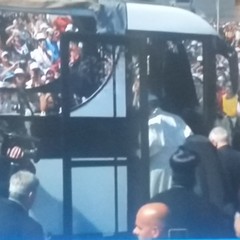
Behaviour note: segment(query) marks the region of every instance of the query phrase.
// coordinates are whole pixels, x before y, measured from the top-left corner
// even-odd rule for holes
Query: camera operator
[[[33,162],[36,149],[32,147],[34,149],[29,150],[26,146],[27,146],[26,142],[32,145],[31,140],[32,142],[32,137],[26,137],[19,135],[11,133],[5,134],[3,136],[3,140],[1,148],[0,163],[0,197],[8,197],[9,180],[12,174],[13,174],[20,170],[26,170],[31,172],[34,174],[36,173],[36,169]]]
[[[11,169],[11,163],[7,156],[0,156],[0,196],[4,197],[8,197],[8,185]],[[9,157],[10,159],[10,157],[17,160],[17,159],[22,157],[23,156],[23,152],[21,148],[17,146],[8,149],[8,153]]]

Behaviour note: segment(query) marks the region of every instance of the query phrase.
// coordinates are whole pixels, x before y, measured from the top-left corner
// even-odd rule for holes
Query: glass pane
[[[0,40],[1,40],[0,49],[0,100],[1,98],[0,114],[9,115],[15,115],[30,116],[35,115],[39,116],[61,114],[61,97],[59,93],[60,59],[60,50],[59,46],[60,36],[65,29],[60,29],[58,25],[59,21],[64,20],[65,27],[71,23],[71,17],[66,17],[52,16],[44,14],[38,14],[15,12],[8,12],[1,15]]]
[[[57,115],[62,113],[61,77],[60,40],[62,34],[66,32],[84,32],[86,27],[88,32],[95,33],[96,29],[96,24],[94,18],[87,21],[69,16],[60,16],[48,14],[42,14],[15,12],[8,12],[1,15],[0,38],[0,115],[44,116],[49,115]],[[113,46],[108,44],[102,43],[71,41],[69,45],[69,57],[68,55],[70,75],[64,81],[69,81],[70,95],[71,99],[70,107],[72,112],[72,116],[117,116],[122,117],[126,116],[125,97],[125,69],[124,48],[120,46]],[[83,111],[78,111],[80,106],[84,105],[96,98],[92,105],[84,106]]]
[[[115,215],[114,192],[115,190],[114,185],[114,167],[91,167],[87,168],[76,168],[72,169],[72,189],[73,211],[73,234],[85,234],[102,233],[108,235],[114,233],[115,223]]]
[[[118,177],[118,231],[121,232],[126,232],[127,230],[127,167],[118,167],[117,171]]]
[[[63,234],[63,192],[62,159],[41,159],[36,165],[36,174],[40,181],[40,184],[35,202],[33,206],[31,214],[41,223],[45,232],[46,233],[55,234],[53,235]],[[54,175],[53,172],[53,168],[54,170]]]
[[[69,81],[71,82],[70,86],[71,106],[71,116],[75,117],[82,116],[95,117],[93,116],[111,117],[115,116],[120,117],[126,116],[125,95],[125,69],[124,46],[118,46],[115,47],[109,44],[103,43],[90,43],[87,41],[82,43],[81,55],[80,59],[73,64],[71,62],[71,54],[69,64],[70,72]],[[70,43],[70,50],[72,47],[72,43]]]

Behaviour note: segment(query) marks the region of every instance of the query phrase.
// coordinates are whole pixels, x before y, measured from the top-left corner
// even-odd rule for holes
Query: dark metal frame
[[[206,129],[211,129],[215,116],[215,97],[213,93],[216,88],[216,72],[215,57],[216,53],[213,49],[213,36],[202,36],[179,34],[155,33],[144,33],[131,31],[127,33],[127,36],[97,35],[91,35],[67,32],[61,36],[61,82],[62,104],[62,114],[59,116],[47,116],[38,120],[42,122],[49,119],[59,122],[61,139],[60,143],[62,150],[59,157],[63,158],[63,224],[64,236],[72,236],[72,168],[79,167],[93,167],[110,166],[114,167],[115,177],[115,222],[116,234],[120,234],[118,231],[118,216],[117,209],[118,205],[117,180],[117,167],[122,166],[126,166],[127,170],[128,206],[128,231],[131,232],[134,224],[136,211],[143,203],[149,200],[149,160],[148,137],[148,104],[147,97],[148,93],[147,88],[148,79],[147,68],[147,58],[148,54],[147,43],[147,38],[152,36],[167,40],[177,39],[178,40],[191,39],[203,41],[204,75],[204,121]],[[129,42],[134,42],[139,50],[140,78],[140,106],[139,110],[135,111],[131,108],[130,100],[127,94],[127,114],[125,118],[117,118],[115,109],[114,116],[110,118],[106,118],[70,117],[70,95],[68,82],[69,69],[68,65],[69,47],[69,42],[74,40],[77,41],[87,41],[108,43],[114,45],[128,46]],[[88,149],[80,153],[72,148],[71,144],[74,140],[71,134],[78,134],[86,141],[79,141],[76,145],[82,149]],[[113,157],[114,161],[73,161],[72,158],[83,158],[85,157],[93,158],[102,157]],[[31,121],[38,117],[33,116],[31,117],[17,116],[19,119]],[[135,143],[139,144],[140,156],[136,157],[136,147]],[[131,91],[131,83],[126,83],[126,93]],[[89,136],[93,130],[97,130],[98,134],[93,137]],[[109,145],[103,141],[96,141],[102,139],[110,139]],[[123,156],[127,158],[126,160],[117,160],[118,156]],[[116,92],[114,92],[114,108],[116,108]],[[1,118],[16,118],[16,116],[1,116]],[[74,127],[78,128],[76,133],[71,131]],[[114,86],[117,77],[113,74]],[[91,132],[83,130],[89,128]],[[137,141],[140,136],[140,142]]]
[[[111,118],[70,118],[69,89],[68,82],[67,80],[69,72],[68,63],[68,58],[69,50],[68,46],[70,41],[75,41],[102,42],[117,45],[126,45],[126,39],[122,37],[93,35],[82,35],[74,33],[67,33],[62,35],[61,42],[61,53],[62,65],[61,69],[62,89],[62,97],[63,101],[62,110],[62,137],[62,145],[64,149],[63,164],[63,180],[64,208],[63,212],[64,226],[64,236],[72,236],[72,206],[71,169],[75,167],[88,167],[92,166],[96,167],[107,166],[113,166],[115,175],[115,194],[114,192],[115,200],[115,230],[118,234],[118,206],[117,175],[117,167],[122,166],[128,167],[128,159],[125,161],[117,160],[117,156],[127,156],[128,149],[122,148],[123,152],[117,150],[116,145],[113,150],[104,148],[99,151],[89,151],[89,152],[77,157],[98,157],[102,155],[104,157],[114,157],[114,161],[72,161],[72,157],[76,157],[76,155],[73,156],[68,143],[71,142],[71,131],[69,130],[70,122],[76,122],[81,127],[88,126],[89,129],[98,128],[97,126],[103,126],[111,139],[111,141],[117,145],[117,142],[126,141],[128,136],[127,131],[122,129],[127,128],[127,118],[116,118],[116,94],[115,89],[116,83],[116,77],[114,72],[113,75],[113,86],[114,116]],[[104,141],[99,141],[100,146]],[[97,136],[100,140],[103,136]],[[112,127],[116,131],[111,131]],[[122,130],[125,132],[122,134]],[[91,134],[90,132],[85,134]]]

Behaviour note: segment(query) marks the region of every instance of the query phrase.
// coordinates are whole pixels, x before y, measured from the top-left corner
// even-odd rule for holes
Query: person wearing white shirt
[[[178,148],[178,147],[184,143],[186,138],[192,134],[192,130],[190,128],[180,117],[176,115],[162,110],[160,107],[156,107],[150,116],[148,123],[149,129],[149,143],[150,165],[150,198],[161,192],[170,188],[172,183],[171,172],[169,161],[171,156]]]
[[[51,60],[52,56],[51,55],[51,51],[47,50],[46,43],[46,39],[44,34],[43,33],[39,33],[38,35],[37,33],[36,39],[38,42],[38,48],[31,52],[31,58],[33,59],[39,64],[40,68],[43,72],[47,69],[51,67],[52,63]]]

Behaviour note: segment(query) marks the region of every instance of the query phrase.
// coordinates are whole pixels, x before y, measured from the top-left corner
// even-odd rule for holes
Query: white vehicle
[[[167,111],[180,115],[190,110],[192,117],[196,109],[200,109],[204,128],[197,130],[204,132],[211,128],[216,117],[215,95],[216,87],[216,54],[222,54],[229,63],[232,86],[236,92],[238,85],[237,59],[235,53],[220,37],[213,27],[200,17],[189,11],[183,9],[152,4],[108,1],[54,0],[49,1],[35,0],[10,1],[2,0],[0,4],[1,18],[0,34],[3,44],[1,50],[9,52],[11,62],[24,70],[31,87],[27,89],[19,88],[11,82],[5,82],[0,90],[0,98],[8,101],[8,105],[0,109],[1,114],[0,118],[4,120],[12,119],[16,122],[24,122],[29,133],[40,140],[39,147],[40,160],[36,165],[41,184],[38,197],[32,213],[43,226],[44,230],[55,237],[72,236],[76,239],[83,236],[120,236],[132,232],[136,210],[143,203],[149,199],[148,99],[148,95],[150,91],[159,98]],[[194,41],[203,59],[203,101],[200,107],[193,83],[187,49]],[[44,47],[39,50],[39,54],[44,52],[44,57],[49,57],[54,77],[50,78],[39,58],[33,59],[27,54],[41,46],[50,34],[54,34],[54,49]],[[44,33],[46,37],[36,38],[38,33]],[[34,80],[33,71],[38,71],[38,77]],[[32,62],[40,65],[30,69]],[[19,59],[14,54],[15,50],[21,55]],[[15,44],[20,39],[19,49]],[[60,53],[54,52],[60,47]]]

